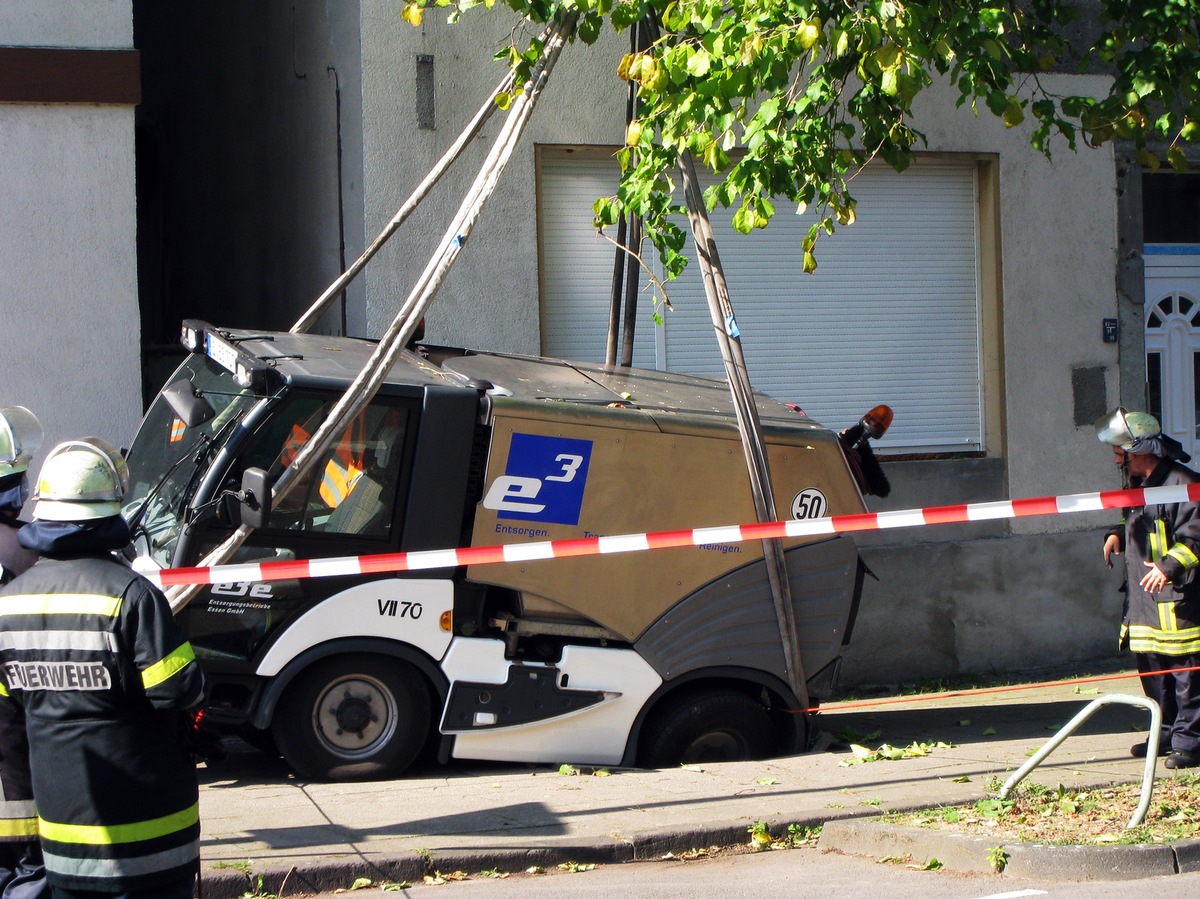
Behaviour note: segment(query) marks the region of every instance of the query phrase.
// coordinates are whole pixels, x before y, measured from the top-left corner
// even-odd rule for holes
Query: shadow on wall
[[[844,690],[874,684],[902,684],[969,674],[1003,674],[1118,658],[1117,638],[1122,606],[1121,571],[1107,571],[1101,560],[1097,533],[1088,531],[1062,534],[1020,535],[963,542],[863,548],[861,556],[879,580],[867,578],[852,638],[845,651],[839,689]]]

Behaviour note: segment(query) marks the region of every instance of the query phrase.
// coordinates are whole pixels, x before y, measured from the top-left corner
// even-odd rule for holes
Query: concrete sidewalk
[[[288,894],[349,886],[358,876],[377,881],[419,881],[427,871],[522,870],[531,865],[622,862],[715,845],[745,844],[751,824],[764,820],[780,835],[789,824],[826,825],[821,845],[864,854],[895,855],[898,838],[914,858],[934,857],[951,867],[985,866],[987,847],[933,832],[855,825],[880,813],[977,801],[1100,693],[1141,694],[1133,677],[1101,682],[1070,683],[1006,692],[911,698],[874,707],[828,708],[816,718],[821,731],[870,746],[942,741],[954,745],[923,757],[843,766],[852,756],[845,748],[762,762],[721,764],[662,770],[613,770],[609,776],[560,774],[554,767],[462,763],[416,771],[404,779],[386,782],[315,784],[298,781],[279,760],[245,749],[221,764],[200,767],[204,891],[207,899],[241,896],[247,885],[247,872],[275,892],[286,875]],[[1029,778],[1034,782],[1071,788],[1140,781],[1145,762],[1129,757],[1129,747],[1147,727],[1149,713],[1125,705],[1102,708]],[[1054,860],[1076,879],[1172,873],[1191,858],[1165,847],[1106,847],[1084,851],[1095,863],[1081,863],[1076,853]],[[1054,877],[1054,870],[1020,848],[1010,855],[1009,873]],[[1158,776],[1171,776],[1159,763]]]

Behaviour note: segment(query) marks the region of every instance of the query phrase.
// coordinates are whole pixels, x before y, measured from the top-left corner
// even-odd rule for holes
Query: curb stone
[[[617,864],[657,859],[668,853],[682,853],[702,846],[738,847],[746,844],[746,826],[730,826],[654,832],[627,839],[611,833],[611,843],[582,842],[538,849],[430,850],[427,856],[413,852],[410,856],[373,858],[365,853],[308,858],[302,866],[250,868],[251,885],[243,872],[207,865],[203,873],[204,899],[240,899],[261,875],[264,889],[271,892],[326,892],[348,887],[357,877],[368,877],[374,882],[420,882],[428,872],[466,871],[471,874],[494,868],[512,872],[536,866],[547,868],[570,862],[585,864]],[[921,863],[934,859],[950,870],[994,874],[991,858],[996,848],[1003,849],[1007,861],[1002,875],[1016,878],[1087,881],[1114,881],[1200,871],[1200,838],[1163,845],[1093,846],[1055,846],[1016,842],[998,842],[988,837],[887,823],[876,818],[845,818],[826,821],[816,848],[879,858],[908,856]]]
[[[818,848],[883,858],[908,856],[922,863],[935,859],[947,868],[964,872],[993,873],[991,859],[997,849],[1004,851],[1006,862],[1002,875],[1022,878],[1086,881],[1114,881],[1200,871],[1200,839],[1160,845],[1142,844],[1108,846],[1075,845],[1061,846],[998,840],[993,838],[883,822],[878,819],[862,820],[832,820],[823,827]]]
[[[264,890],[279,894],[286,881],[287,893],[331,891],[348,887],[357,877],[368,877],[375,882],[421,882],[426,873],[464,871],[472,874],[494,868],[515,873],[536,865],[547,869],[562,864],[617,864],[658,859],[669,853],[683,853],[701,847],[719,846],[726,849],[748,844],[748,825],[740,824],[642,833],[627,838],[618,833],[608,834],[608,842],[582,841],[532,849],[456,850],[430,849],[427,854],[414,852],[404,856],[372,857],[369,852],[304,859],[303,864],[280,868],[276,862],[260,869],[251,862],[249,876],[255,887],[261,875]],[[242,899],[248,888],[247,873],[207,864],[202,871],[204,899]]]

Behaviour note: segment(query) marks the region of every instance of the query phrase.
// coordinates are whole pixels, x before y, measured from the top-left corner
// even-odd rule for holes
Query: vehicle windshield
[[[143,421],[127,457],[130,473],[130,487],[123,513],[133,528],[138,557],[151,559],[160,567],[170,567],[182,528],[183,515],[207,465],[218,447],[217,436],[226,430],[254,404],[255,396],[235,383],[231,374],[205,356],[191,355],[170,380],[172,384],[184,379],[191,381],[195,391],[213,407],[215,415],[204,423],[188,428],[161,394],[155,399]]]

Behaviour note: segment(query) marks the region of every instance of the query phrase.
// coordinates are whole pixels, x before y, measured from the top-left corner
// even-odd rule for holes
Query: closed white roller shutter
[[[878,402],[893,406],[897,418],[882,446],[893,451],[980,450],[982,446],[976,166],[972,163],[921,163],[900,174],[883,165],[869,167],[851,185],[858,203],[859,221],[818,242],[818,272],[802,274],[800,246],[812,217],[792,215],[787,203],[777,204],[777,215],[767,230],[739,236],[730,226],[731,211],[717,210],[712,219],[754,387],[803,408],[812,417],[833,427],[845,427]],[[616,189],[617,165],[608,152],[542,148],[539,191],[541,237],[543,353],[592,361],[603,360],[613,260],[612,243],[597,237],[591,226],[593,200]],[[721,377],[723,370],[696,265],[692,261],[681,278],[667,286],[674,311],[666,313],[666,328],[653,327],[649,299],[641,302],[635,365]]]

